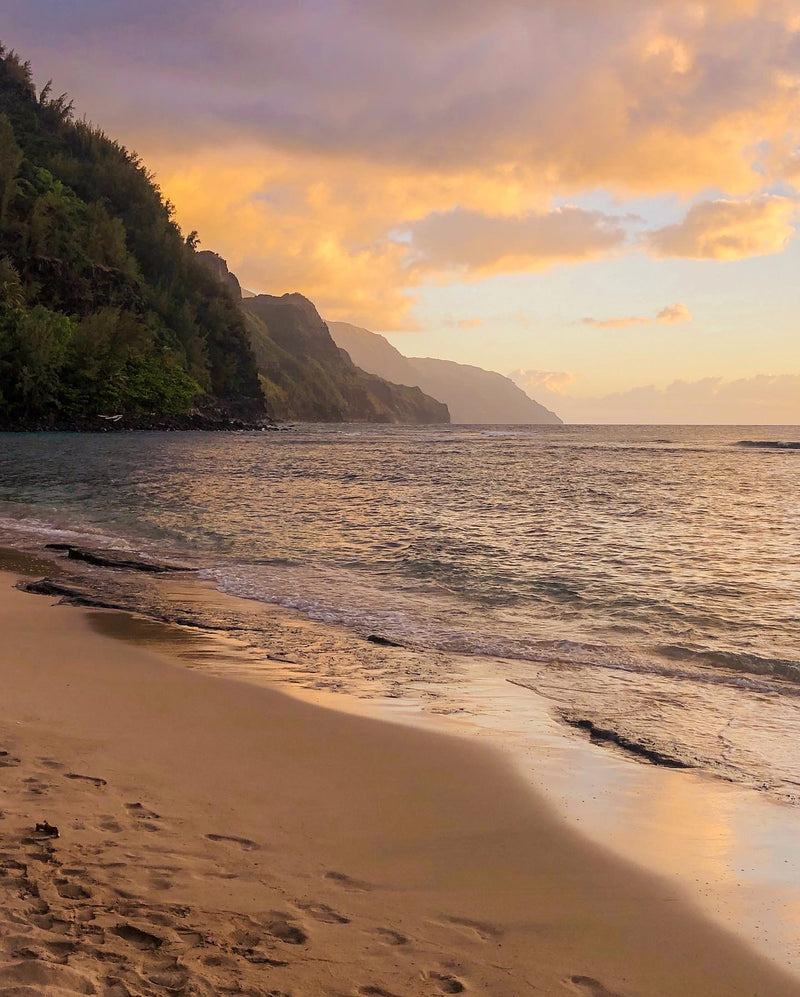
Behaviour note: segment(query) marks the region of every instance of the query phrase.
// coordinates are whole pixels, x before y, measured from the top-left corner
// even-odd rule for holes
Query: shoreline
[[[324,709],[275,691],[177,666],[145,645],[123,615],[49,604],[12,588],[13,575],[0,574],[0,616],[6,640],[0,666],[7,701],[0,726],[4,748],[19,764],[0,769],[5,787],[4,862],[25,862],[29,893],[33,875],[50,911],[18,916],[52,919],[56,907],[73,947],[64,962],[54,962],[53,924],[33,930],[39,954],[2,967],[8,982],[47,971],[49,984],[68,971],[135,994],[143,973],[165,981],[205,979],[213,994],[218,968],[258,991],[389,994],[486,993],[571,992],[590,997],[800,993],[800,984],[696,913],[669,884],[619,860],[568,827],[496,751],[468,740]],[[34,817],[61,825],[48,862],[33,859],[30,833]],[[96,620],[114,616],[115,638],[99,631]],[[175,628],[168,637],[190,657],[185,638]],[[115,973],[97,953],[100,933]],[[12,906],[22,912],[33,905],[28,896]]]
[[[784,801],[701,769],[675,770],[647,763],[612,745],[601,745],[563,723],[560,713],[532,687],[502,677],[504,662],[445,654],[434,666],[429,654],[400,646],[375,644],[341,626],[308,619],[304,613],[229,594],[192,572],[157,574],[157,584],[131,601],[129,582],[153,577],[149,571],[92,570],[87,590],[57,583],[29,590],[56,598],[73,591],[79,595],[73,605],[117,611],[90,614],[102,634],[136,640],[207,674],[260,686],[339,712],[487,742],[574,830],[650,874],[666,877],[680,898],[777,965],[799,976],[794,910],[800,910],[800,846],[794,833],[793,808]],[[57,544],[32,561],[30,554],[0,550],[0,563],[37,575],[57,573],[78,562],[62,559],[69,544]],[[380,673],[388,669],[403,686],[387,686]],[[428,678],[419,683],[420,669]]]

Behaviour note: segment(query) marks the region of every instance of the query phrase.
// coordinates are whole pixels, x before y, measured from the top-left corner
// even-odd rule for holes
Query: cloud
[[[601,319],[586,317],[581,320],[583,324],[603,328],[624,328],[635,325],[672,324],[692,321],[692,316],[687,306],[681,302],[674,305],[666,306],[658,311],[654,317],[632,316],[624,316]]]
[[[781,252],[795,232],[792,222],[797,213],[797,201],[793,198],[771,195],[764,195],[748,199],[732,200],[723,198],[694,204],[680,223],[659,229],[645,236],[646,245],[651,253],[658,257],[677,257],[728,261]]]
[[[549,371],[534,369],[525,369],[521,368],[509,373],[509,378],[533,397],[538,392],[546,392],[556,395],[564,395],[566,387],[578,380],[573,373],[560,371]]]
[[[651,324],[654,320],[646,317],[638,316],[620,316],[606,319],[599,319],[592,317],[586,317],[581,320],[583,324],[603,328],[623,328],[635,325]]]
[[[232,0],[224,5],[207,0],[128,4],[115,0],[87,0],[67,6],[50,0],[8,0],[4,15],[6,37],[35,53],[48,49],[49,73],[72,78],[78,99],[103,123],[122,122],[139,143],[149,133],[161,143],[195,149],[219,142],[221,133],[274,150],[352,157],[416,170],[517,169],[530,185],[575,189],[598,184],[637,191],[676,189],[689,193],[713,186],[745,193],[762,182],[753,169],[759,141],[783,147],[787,136],[797,132],[796,74],[798,51],[796,0],[712,0],[701,5],[662,0],[619,0],[615,3],[497,0],[490,5],[474,0],[365,4],[356,0]]]
[[[606,255],[624,244],[628,236],[618,217],[568,206],[545,212],[530,212],[517,216],[491,216],[474,210],[456,209],[449,212],[435,212],[409,226],[410,244],[408,265],[413,271],[429,273],[456,271],[469,274],[486,274],[503,271],[542,269],[557,263],[584,261]]]
[[[723,224],[694,207],[683,221],[644,238],[653,255],[729,259],[782,247],[788,234],[787,208],[757,193],[796,171],[800,129],[798,74],[800,46],[797,0],[646,0],[547,0],[525,5],[516,0],[367,3],[351,0],[137,1],[116,0],[7,0],[3,8],[3,40],[33,59],[34,70],[74,96],[78,109],[146,158],[187,230],[198,229],[205,246],[223,253],[249,287],[274,291],[304,289],[330,316],[385,330],[408,328],[416,288],[426,280],[483,276],[601,258],[627,247],[629,220],[575,208],[552,209],[553,203],[601,188],[615,196],[678,194],[689,199],[711,189],[725,191],[732,204],[756,204],[755,216]],[[390,235],[402,226],[409,235],[405,247]]]
[[[519,370],[508,376],[539,402],[553,408],[566,422],[576,424],[721,424],[744,425],[800,425],[800,374],[771,375],[763,374],[732,380],[712,376],[694,381],[677,380],[664,387],[648,385],[598,397],[580,397],[566,393],[564,389],[577,383],[577,378],[567,373]]]
[[[626,240],[623,224],[616,217],[569,207],[548,211],[519,211],[524,196],[519,187],[467,172],[457,178],[463,208],[447,212],[436,210],[451,197],[451,177],[421,177],[377,168],[364,178],[353,161],[327,163],[317,158],[275,155],[266,163],[256,153],[231,156],[225,147],[190,158],[178,153],[164,160],[157,179],[176,205],[179,224],[199,230],[203,245],[220,253],[247,288],[274,293],[302,290],[333,320],[344,320],[385,331],[415,328],[410,312],[418,285],[454,273],[472,278],[505,270],[540,269],[557,263],[597,258]],[[482,215],[476,205],[498,202],[510,215]],[[407,220],[398,228],[397,217]]]
[[[656,321],[665,324],[674,324],[692,321],[692,316],[687,306],[683,303],[678,303],[674,305],[669,305],[659,310],[656,316]]]
[[[465,329],[479,328],[484,324],[483,319],[477,317],[457,320],[452,318],[446,319],[442,324],[447,327]]]

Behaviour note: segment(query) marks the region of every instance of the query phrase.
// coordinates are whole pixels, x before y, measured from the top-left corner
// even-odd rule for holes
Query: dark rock
[[[47,549],[65,551],[69,559],[78,560],[99,566],[152,573],[169,573],[196,570],[185,566],[147,561],[106,550],[93,550],[69,544],[59,543],[45,545]]]
[[[195,258],[207,268],[217,279],[221,283],[229,287],[234,297],[239,300],[243,297],[241,287],[237,277],[229,271],[226,260],[212,251],[202,250],[196,252]]]
[[[129,607],[101,599],[85,589],[48,578],[44,578],[22,584],[18,587],[27,592],[59,598],[68,603],[92,608],[124,610]]]
[[[221,401],[210,396],[200,396],[195,401],[195,407],[187,413],[166,414],[150,413],[76,416],[68,419],[59,417],[46,421],[41,419],[23,422],[5,421],[0,418],[0,432],[82,432],[179,431],[275,431],[278,427],[274,420],[263,415],[263,403],[259,400],[245,399]]]
[[[578,718],[562,715],[565,722],[571,726],[588,732],[591,740],[597,743],[611,743],[629,752],[654,764],[669,768],[686,769],[694,767],[691,763],[665,753],[653,747],[632,739],[618,731],[596,725],[592,720],[585,718]]]
[[[377,645],[391,647],[402,647],[402,644],[385,637],[379,635],[371,634],[365,639],[369,642]]]

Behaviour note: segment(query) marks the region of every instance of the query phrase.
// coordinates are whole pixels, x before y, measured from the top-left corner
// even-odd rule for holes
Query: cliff
[[[254,421],[267,414],[246,327],[235,297],[221,286],[196,257],[194,235],[185,240],[151,175],[138,157],[85,121],[75,120],[69,99],[35,87],[29,65],[0,45],[0,425],[17,428],[69,426],[109,413],[136,420],[212,412],[215,423],[230,414]]]
[[[425,394],[419,387],[396,384],[361,369],[353,363],[348,354],[337,346],[312,302],[298,293],[280,296],[260,295],[242,299],[241,306],[248,318],[248,327],[263,390],[271,411],[277,418],[307,421],[403,423],[420,424],[446,423],[450,421],[447,406]]]
[[[328,327],[337,344],[348,352],[353,361],[364,369],[401,384],[418,386],[427,394],[439,399],[448,405],[452,423],[494,425],[517,424],[562,424],[562,419],[531,398],[510,379],[500,374],[477,367],[438,359],[405,357],[382,336],[344,322],[331,322]]]

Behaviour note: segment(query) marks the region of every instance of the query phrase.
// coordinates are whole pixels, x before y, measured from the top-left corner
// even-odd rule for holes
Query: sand
[[[800,996],[800,981],[785,975],[694,911],[667,882],[642,873],[579,836],[522,782],[502,756],[472,741],[345,714],[294,699],[274,690],[204,674],[136,642],[121,613],[112,638],[98,615],[15,590],[15,575],[0,572],[0,750],[0,995],[126,994],[423,995],[464,992],[505,997],[529,993],[597,997]],[[60,828],[58,839],[35,833],[35,823],[46,820]]]

